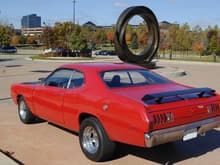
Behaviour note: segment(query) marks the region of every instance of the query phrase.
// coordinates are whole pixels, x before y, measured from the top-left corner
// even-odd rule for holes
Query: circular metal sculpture
[[[159,27],[157,19],[153,12],[148,8],[144,6],[133,6],[135,7],[130,7],[123,11],[121,15],[119,17],[116,25],[115,34],[115,50],[119,58],[123,61],[133,63],[150,63],[157,51],[159,44]],[[138,16],[142,17],[144,21],[145,21],[147,26],[146,28],[148,29],[147,44],[143,51],[138,54],[135,54],[130,51],[126,42],[126,29],[129,21],[133,16]]]

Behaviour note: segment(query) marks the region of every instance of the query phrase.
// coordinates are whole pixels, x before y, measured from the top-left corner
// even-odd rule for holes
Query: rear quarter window
[[[101,75],[101,77],[104,82],[107,86],[111,88],[124,87],[140,86],[147,85],[160,84],[169,83],[170,81],[158,75],[147,70],[144,70],[138,69],[136,70],[119,70],[102,72]]]

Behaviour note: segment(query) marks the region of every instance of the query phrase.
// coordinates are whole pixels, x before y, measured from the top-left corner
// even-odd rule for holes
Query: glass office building
[[[36,15],[37,14],[29,14],[31,15],[24,16],[22,17],[21,24],[22,28],[34,28],[41,27],[41,17]]]

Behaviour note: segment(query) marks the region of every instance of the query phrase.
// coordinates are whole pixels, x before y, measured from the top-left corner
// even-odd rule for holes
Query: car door
[[[63,107],[63,113],[65,123],[65,127],[70,129],[73,130],[77,130],[76,127],[78,124],[78,114],[83,110],[86,105],[86,102],[84,102],[84,94],[86,89],[85,88],[85,78],[83,72],[82,72],[78,70],[74,70],[72,75],[71,80],[68,86],[68,90],[65,93]]]
[[[72,76],[73,70],[69,69],[59,69],[55,71],[44,81],[42,85],[37,88],[36,89],[33,94],[34,103],[34,107],[37,114],[44,119],[59,124],[64,124],[62,107],[63,105],[63,99],[65,92],[66,92]]]

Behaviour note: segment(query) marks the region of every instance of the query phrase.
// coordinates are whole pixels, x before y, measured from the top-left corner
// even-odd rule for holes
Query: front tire
[[[88,119],[83,120],[80,127],[79,138],[81,148],[86,157],[93,161],[95,161],[97,162],[109,160],[113,156],[115,148],[115,143],[109,140],[109,139],[104,129],[101,124],[97,119],[93,117],[86,118]]]
[[[18,103],[18,114],[21,121],[25,124],[29,124],[34,122],[36,118],[35,117],[30,110],[24,98],[23,97],[23,96],[19,98]]]

